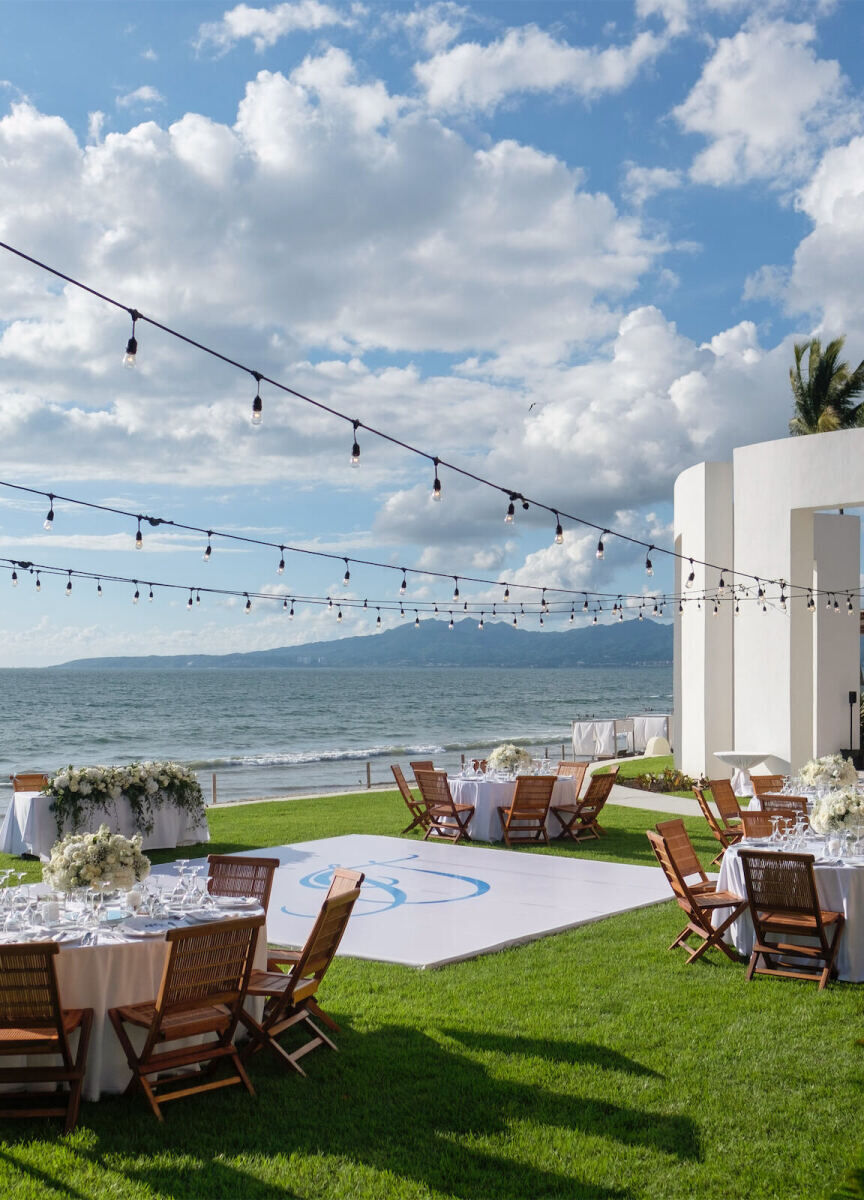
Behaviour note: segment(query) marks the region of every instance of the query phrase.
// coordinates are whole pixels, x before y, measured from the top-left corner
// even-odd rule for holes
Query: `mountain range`
[[[541,632],[515,628],[505,622],[487,622],[481,632],[476,619],[464,618],[450,630],[446,621],[424,620],[416,629],[413,622],[376,634],[243,653],[87,658],[61,664],[62,669],[224,669],[229,668],[284,669],[302,667],[539,667],[543,668],[652,665],[671,663],[673,655],[673,626],[645,619],[571,629],[561,632]]]

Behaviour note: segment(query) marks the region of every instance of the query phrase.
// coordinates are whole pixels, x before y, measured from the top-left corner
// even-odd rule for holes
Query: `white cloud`
[[[164,104],[164,98],[156,88],[149,85],[143,85],[132,91],[117,97],[116,103],[119,108],[127,108],[138,107],[149,111],[158,105]]]
[[[268,8],[241,4],[225,12],[220,21],[202,25],[199,31],[198,48],[212,47],[218,52],[225,52],[242,39],[251,39],[256,51],[261,53],[282,38],[296,32],[315,31],[334,26],[350,26],[354,24],[354,17],[318,0],[296,0],[296,2],[278,4]]]
[[[460,35],[466,22],[471,16],[469,9],[450,0],[439,0],[438,2],[415,8],[409,12],[389,14],[388,20],[391,26],[405,30],[413,40],[418,41],[426,53],[436,54],[442,51]]]
[[[642,67],[655,60],[668,44],[666,36],[642,31],[629,44],[599,48],[576,47],[558,40],[534,24],[510,30],[501,38],[487,45],[466,41],[414,66],[414,72],[430,107],[442,112],[481,111],[490,112],[511,95],[541,92],[555,92],[590,99],[605,93],[621,91],[635,79]]]
[[[742,183],[751,179],[765,179],[782,186],[799,179],[810,169],[823,147],[852,133],[860,126],[860,105],[850,98],[848,84],[837,61],[818,58],[813,47],[817,32],[811,24],[793,24],[781,21],[756,21],[730,38],[721,39],[686,100],[673,112],[684,131],[702,135],[709,144],[693,161],[690,174],[695,181],[719,186]]]
[[[630,203],[639,208],[651,197],[664,191],[680,188],[683,182],[682,171],[660,167],[650,168],[627,163],[623,184],[623,190]]]

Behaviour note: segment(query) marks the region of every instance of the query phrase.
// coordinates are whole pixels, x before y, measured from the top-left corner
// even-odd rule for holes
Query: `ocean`
[[[174,759],[195,768],[209,804],[215,773],[217,802],[303,793],[364,789],[369,762],[373,786],[391,784],[390,763],[433,757],[437,765],[458,767],[461,755],[480,757],[502,741],[513,741],[540,757],[558,758],[569,740],[570,720],[587,717],[619,717],[642,712],[672,712],[672,667],[667,665],[592,669],[310,669],[274,670],[249,669],[93,671],[0,669],[0,813],[5,812],[11,793],[8,777],[13,771],[53,770],[65,765],[119,764],[142,759]]]

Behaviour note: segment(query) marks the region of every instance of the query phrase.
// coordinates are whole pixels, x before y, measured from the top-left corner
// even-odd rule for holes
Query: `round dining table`
[[[164,934],[168,928],[214,922],[194,912],[185,917],[171,916],[165,921],[136,918],[126,929],[123,923],[101,926],[93,942],[88,934],[84,942],[67,939],[63,929],[36,929],[32,933],[0,934],[3,941],[58,940],[61,949],[55,960],[59,992],[63,1008],[93,1008],[94,1016],[83,1090],[83,1099],[96,1101],[104,1094],[123,1093],[132,1077],[125,1055],[108,1017],[108,1009],[155,999],[158,993],[168,949]],[[258,932],[253,965],[257,969],[266,969],[267,943],[266,926]],[[235,909],[221,907],[217,919],[228,920],[262,913],[260,906],[248,905]],[[143,1045],[144,1030],[130,1029],[130,1037]],[[42,884],[28,885],[32,894],[44,894],[49,890]]]
[[[852,982],[864,982],[864,856],[844,858],[841,862],[824,859],[824,841],[820,838],[811,838],[802,852],[813,853],[815,861],[814,870],[817,891],[821,905],[826,910],[844,912],[846,920],[837,955],[837,971],[840,979]],[[743,868],[738,852],[742,848],[770,850],[764,843],[745,840],[727,849],[723,858],[717,884],[718,890],[728,890],[742,897],[746,895]],[[751,956],[754,940],[754,931],[748,908],[730,927],[724,938],[745,957]],[[729,909],[717,911],[713,919],[715,926],[721,924]]]
[[[471,840],[490,842],[503,841],[503,830],[498,807],[509,807],[516,786],[515,781],[490,777],[470,778],[455,777],[448,780],[454,802],[473,805],[475,810],[467,829]],[[574,779],[568,775],[556,778],[545,828],[550,839],[559,835],[563,829],[561,823],[550,810],[552,805],[572,805],[576,798]]]

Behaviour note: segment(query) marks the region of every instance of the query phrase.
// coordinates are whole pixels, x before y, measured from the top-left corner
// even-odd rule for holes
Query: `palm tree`
[[[855,404],[854,399],[864,391],[864,360],[850,373],[848,363],[837,360],[846,338],[840,337],[831,341],[823,351],[819,337],[794,345],[795,367],[790,369],[790,379],[794,400],[795,415],[789,425],[791,435],[802,435],[854,427],[864,423],[864,402]],[[802,363],[807,353],[807,378],[802,377]]]

